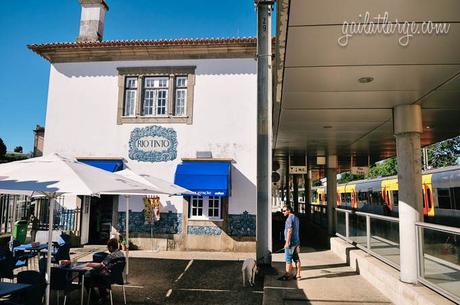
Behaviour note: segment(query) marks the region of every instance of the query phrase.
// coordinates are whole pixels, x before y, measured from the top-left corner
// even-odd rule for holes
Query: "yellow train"
[[[460,226],[460,166],[454,166],[423,172],[421,189],[423,196],[423,213],[430,221],[447,225],[456,226]],[[398,181],[397,176],[392,176],[374,179],[354,181],[337,186],[337,207],[353,209],[387,215],[398,216]],[[327,189],[324,187],[313,187],[312,192],[311,205],[326,205],[327,201]]]

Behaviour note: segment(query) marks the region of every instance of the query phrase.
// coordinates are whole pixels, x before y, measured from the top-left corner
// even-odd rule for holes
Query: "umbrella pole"
[[[48,239],[48,245],[47,260],[46,281],[47,285],[46,290],[46,305],[50,305],[50,272],[51,268],[52,246],[52,237],[54,217],[55,196],[53,195],[54,196],[49,196],[49,218]]]
[[[125,212],[126,217],[125,221],[126,233],[125,231],[126,239],[126,282],[128,282],[129,266],[129,196],[126,196],[126,214]]]
[[[13,207],[12,216],[11,231],[11,235],[10,239],[11,243],[11,249],[13,252],[13,246],[12,248],[14,238],[13,236],[14,228],[17,216],[16,209],[17,211],[17,195],[13,195]]]

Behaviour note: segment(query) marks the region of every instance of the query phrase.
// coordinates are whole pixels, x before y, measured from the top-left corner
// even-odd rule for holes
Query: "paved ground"
[[[310,304],[315,305],[336,305],[343,304],[352,305],[375,304],[373,305],[393,304],[380,293],[369,283],[361,277],[344,262],[329,250],[316,250],[304,247],[301,254],[302,268],[301,272],[302,278],[298,280],[287,281],[283,282],[276,279],[284,272],[285,265],[283,261],[283,254],[274,254],[272,264],[275,270],[272,274],[266,274],[265,279],[264,299],[263,305],[277,305],[281,304],[288,305]]]
[[[222,304],[235,305],[262,304],[263,294],[263,278],[258,275],[255,287],[243,287],[241,276],[242,259],[253,256],[255,253],[217,253],[195,252],[164,252],[130,251],[129,283],[126,287],[126,292],[128,304],[133,304],[198,305],[211,305]],[[123,304],[123,299],[121,287],[114,287],[114,304]],[[80,304],[80,298],[79,291],[74,291],[66,303],[72,305]],[[73,254],[80,257],[80,261],[88,260],[92,255],[83,255],[85,251],[81,250]],[[51,300],[55,303],[54,295]]]

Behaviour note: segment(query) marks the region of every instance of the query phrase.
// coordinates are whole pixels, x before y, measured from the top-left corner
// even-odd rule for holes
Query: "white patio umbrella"
[[[153,188],[161,190],[163,194],[176,195],[180,195],[184,194],[191,195],[197,194],[187,189],[153,176],[145,174],[141,174],[139,175],[129,169],[125,169],[120,171],[116,172],[116,174],[133,180],[143,184],[145,184]],[[126,209],[125,224],[126,230],[125,232],[126,242],[128,246],[128,252],[129,250],[129,199],[127,196],[126,203]],[[129,264],[128,262],[126,272],[127,276],[129,272]],[[129,260],[126,261],[129,262]]]
[[[125,169],[115,173],[122,176],[136,181],[150,186],[161,190],[165,193],[172,195],[196,195],[196,193],[173,183],[167,181],[151,175],[147,174],[138,174],[129,169]]]
[[[18,161],[4,164],[0,164],[0,193],[9,194],[21,194],[31,196],[44,196],[48,197],[50,202],[48,246],[48,253],[51,254],[51,246],[54,211],[55,202],[57,197],[62,194],[69,193],[77,195],[97,196],[105,194],[142,195],[156,193],[166,193],[154,187],[81,163],[73,159],[64,157],[57,154],[53,154],[47,156]],[[51,261],[51,255],[47,256],[47,274],[50,275]],[[46,304],[49,304],[49,275],[47,281]]]

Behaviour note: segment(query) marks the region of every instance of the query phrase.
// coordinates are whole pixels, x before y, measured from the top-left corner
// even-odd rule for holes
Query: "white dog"
[[[246,278],[248,281],[250,286],[254,286],[255,275],[258,271],[257,265],[255,260],[252,258],[246,258],[243,263],[242,268],[243,286],[246,286]]]

